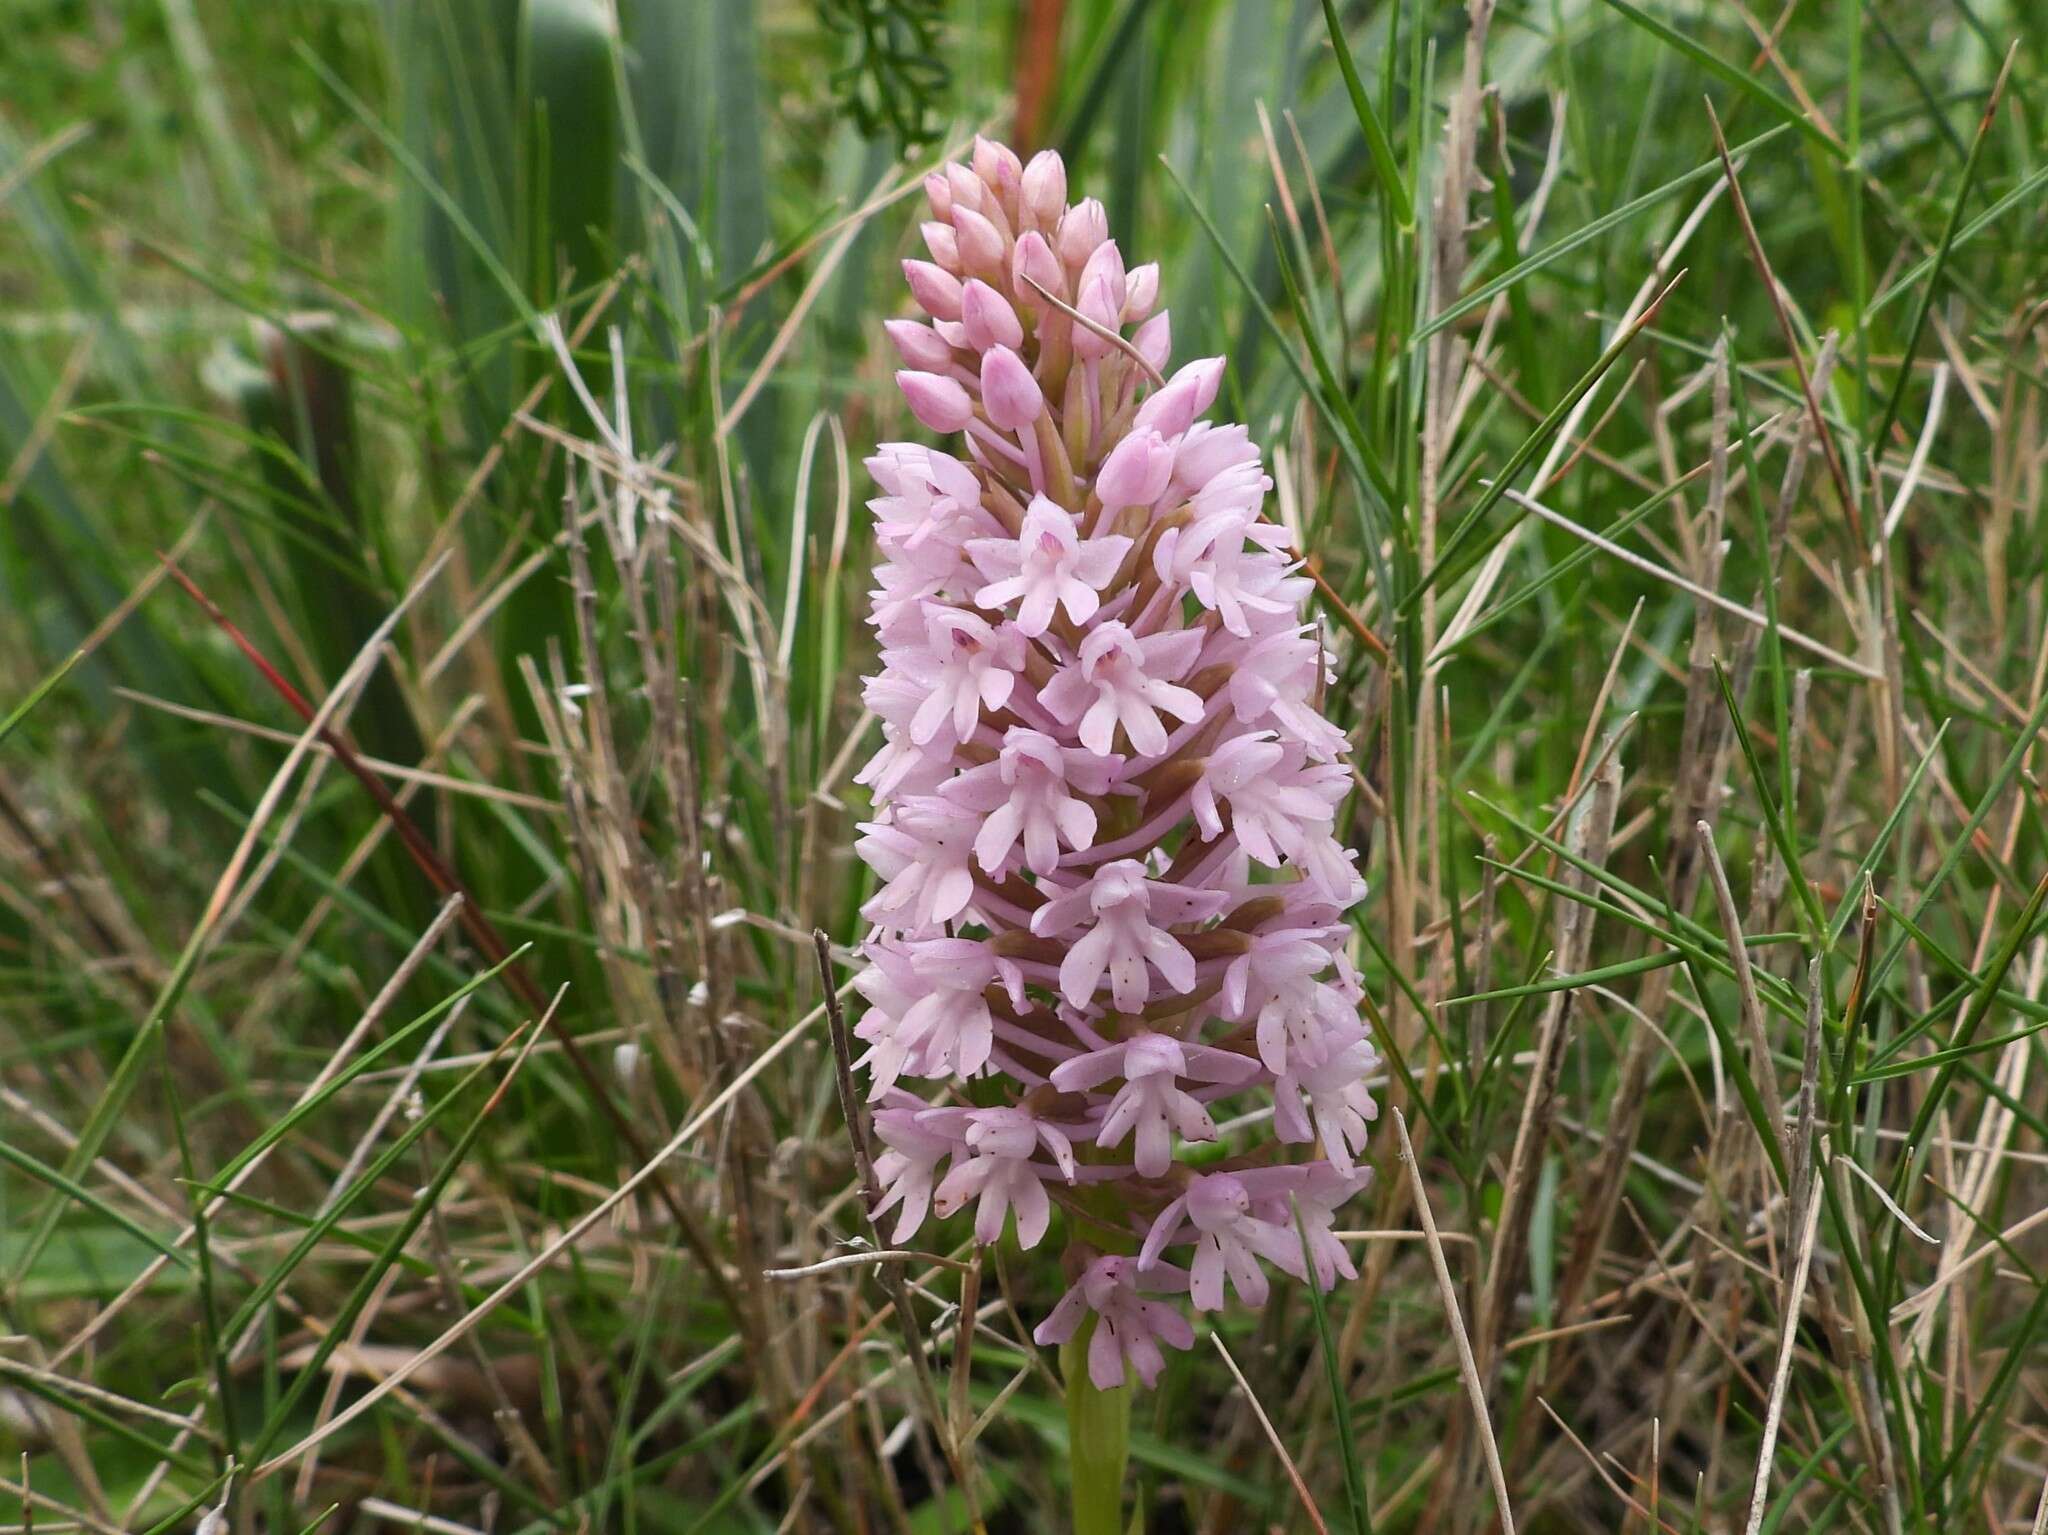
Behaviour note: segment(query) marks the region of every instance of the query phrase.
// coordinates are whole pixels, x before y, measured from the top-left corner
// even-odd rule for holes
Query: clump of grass
[[[1058,1275],[945,1228],[909,1256],[868,1247],[828,1033],[866,878],[848,852],[866,743],[859,445],[901,432],[879,347],[921,160],[843,120],[820,87],[848,46],[812,7],[445,4],[384,11],[175,5],[107,30],[60,6],[15,17],[0,145],[0,592],[0,1439],[22,1527],[525,1530],[1057,1529],[1066,1425],[1057,1376],[1018,1320],[1057,1295]],[[1132,1415],[1128,1453],[1147,1529],[2037,1528],[2043,1500],[2044,824],[2043,314],[2042,23],[2025,7],[1504,7],[1069,3],[953,16],[928,106],[962,137],[1016,97],[1164,266],[1182,354],[1226,353],[1231,410],[1260,436],[1343,672],[1327,698],[1361,765],[1349,837],[1373,886],[1354,947],[1401,1124],[1355,1234],[1362,1277],[1329,1300],[1226,1321]]]

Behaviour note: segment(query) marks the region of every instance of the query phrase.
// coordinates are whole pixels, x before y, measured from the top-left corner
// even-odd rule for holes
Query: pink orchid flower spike
[[[1337,1213],[1363,1185],[1379,1058],[1363,1021],[1347,913],[1365,894],[1346,835],[1350,740],[1323,710],[1336,665],[1305,608],[1313,587],[1266,508],[1273,485],[1244,426],[1207,419],[1224,383],[1222,358],[1169,363],[1172,331],[1159,267],[1127,257],[1096,200],[1071,201],[1066,166],[1050,151],[1021,159],[982,138],[968,160],[928,177],[918,251],[903,263],[911,310],[886,325],[908,414],[941,442],[880,444],[869,459],[876,554],[871,611],[880,663],[863,687],[882,745],[855,777],[874,797],[855,850],[873,872],[857,1028],[881,1152],[875,1165],[893,1243],[970,1208],[977,1243],[1059,1244],[1068,1288],[1033,1334],[1042,1345],[1086,1338],[1087,1377],[1099,1388],[1158,1380],[1171,1351],[1194,1342],[1193,1311],[1264,1303],[1275,1274],[1327,1288],[1353,1272]]]

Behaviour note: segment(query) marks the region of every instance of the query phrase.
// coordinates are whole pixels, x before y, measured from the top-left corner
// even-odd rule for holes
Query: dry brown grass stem
[[[1279,1461],[1312,1528],[1320,1535],[1328,1535],[1328,1528],[1301,1474],[1263,1406],[1228,1349],[1220,1332],[1211,1332],[1211,1339]]]
[[[1806,1221],[1798,1236],[1791,1279],[1785,1291],[1781,1309],[1782,1333],[1767,1405],[1745,1535],[1758,1535],[1766,1512],[1772,1466],[1798,1334],[1800,1314],[1814,1252],[1821,1203],[1816,1172],[1806,1197]]]
[[[1866,542],[1858,507],[1833,431],[1820,407],[1817,390],[1802,353],[1798,333],[1789,314],[1786,296],[1773,272],[1740,185],[1739,170],[1731,158],[1717,113],[1709,99],[1705,104],[1731,199],[1753,262],[1770,300],[1817,440],[1822,449],[1849,532],[1860,552],[1865,552]]]
[[[1564,529],[1595,548],[1639,570],[1761,630],[1770,627],[1769,616],[1749,605],[1738,603],[1669,570],[1583,526],[1530,497],[1512,489],[1506,492],[1507,498],[1552,525]],[[1789,642],[1841,669],[1877,682],[1883,680],[1882,671],[1866,662],[1851,657],[1798,630],[1780,624],[1777,631]]]
[[[1506,1479],[1487,1404],[1487,1393],[1462,1316],[1457,1294],[1407,1127],[1405,1115],[1396,1107],[1391,1113],[1414,1206],[1424,1231],[1427,1251],[1457,1357],[1460,1375],[1471,1407],[1504,1535],[1514,1535],[1514,1522]]]
[[[1734,896],[1710,824],[1704,820],[1695,823],[1701,858],[1718,910],[1735,975],[1741,1023],[1751,1058],[1750,1071],[1765,1105],[1773,1116],[1770,1127],[1782,1162],[1790,1168],[1793,1158],[1780,1111],[1781,1103],[1762,1002],[1757,991],[1755,977]]]

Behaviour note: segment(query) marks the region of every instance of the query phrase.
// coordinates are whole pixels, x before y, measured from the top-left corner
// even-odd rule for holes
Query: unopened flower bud
[[[1028,429],[1043,409],[1043,395],[1029,369],[1009,346],[996,345],[988,349],[983,360],[981,378],[983,405],[991,423],[1004,430],[1013,431]]]
[[[1023,213],[1040,230],[1053,231],[1065,209],[1067,186],[1066,168],[1058,152],[1044,149],[1033,156],[1023,169],[1020,200]]]
[[[1174,473],[1179,482],[1191,490],[1199,489],[1233,466],[1257,462],[1257,453],[1244,426],[1207,427],[1182,438],[1174,454]]]
[[[972,150],[972,168],[978,178],[1002,203],[1015,207],[1024,167],[1013,150],[999,143],[977,135]]]
[[[988,195],[986,187],[967,167],[949,163],[945,173],[951,197],[951,206],[948,211],[948,217],[961,208],[978,209],[982,207]]]
[[[1022,346],[1024,334],[1020,321],[1006,299],[987,283],[971,278],[963,286],[961,322],[969,345],[980,352],[998,344],[1014,349]]]
[[[1121,304],[1117,291],[1122,273],[1112,270],[1110,265],[1091,260],[1081,279],[1075,308],[1079,314],[1097,328],[1077,327],[1073,340],[1076,354],[1085,359],[1100,358],[1116,348],[1104,332],[1115,333],[1118,327]],[[1113,244],[1105,244],[1100,250],[1113,252]]]
[[[1213,401],[1218,391],[1224,366],[1224,359],[1218,357],[1193,361],[1177,371],[1163,388],[1152,395],[1139,407],[1133,428],[1150,428],[1165,436],[1179,436]]]
[[[1108,225],[1105,211],[1098,200],[1087,198],[1069,208],[1061,220],[1057,240],[1057,252],[1064,265],[1071,270],[1078,271],[1099,246],[1108,238]]]
[[[1131,338],[1135,349],[1148,366],[1156,372],[1162,371],[1170,356],[1171,336],[1169,313],[1163,310],[1144,322]]]
[[[1120,324],[1127,295],[1127,277],[1121,253],[1115,241],[1106,240],[1089,255],[1078,280],[1077,291],[1085,296],[1091,287],[1101,287],[1106,313],[1102,316],[1090,316],[1113,328]]]
[[[921,224],[920,233],[934,262],[951,273],[958,273],[961,264],[957,235],[951,224],[932,220]]]
[[[896,372],[896,381],[913,413],[919,421],[934,432],[945,434],[964,430],[973,417],[973,403],[963,386],[954,379],[927,372],[907,369]]]
[[[952,350],[933,328],[908,319],[892,319],[884,323],[884,329],[904,362],[909,368],[927,372],[943,372],[953,361]]]
[[[1018,304],[1033,311],[1044,309],[1044,302],[1032,287],[1031,282],[1062,301],[1066,291],[1066,278],[1058,258],[1045,238],[1035,230],[1021,235],[1014,246],[1012,265],[1012,288]]]
[[[1149,506],[1163,494],[1174,470],[1174,449],[1157,432],[1140,428],[1121,440],[1105,459],[1097,476],[1095,490],[1104,507]]]
[[[1129,271],[1127,275],[1122,320],[1127,324],[1139,324],[1149,317],[1157,303],[1159,288],[1159,268],[1157,263],[1145,263]]]
[[[903,269],[914,300],[934,319],[958,320],[960,316],[961,289],[959,279],[943,268],[933,263],[911,259],[903,261]]]
[[[1001,273],[1007,251],[1002,234],[988,218],[975,210],[955,207],[953,218],[962,269],[977,274],[994,275]]]

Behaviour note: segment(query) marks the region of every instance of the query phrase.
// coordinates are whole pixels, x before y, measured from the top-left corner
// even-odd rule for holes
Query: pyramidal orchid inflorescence
[[[1319,709],[1331,661],[1303,609],[1312,583],[1291,562],[1283,529],[1259,515],[1271,486],[1245,428],[1204,420],[1222,382],[1222,359],[1196,360],[1165,376],[1171,341],[1156,265],[1128,268],[1096,200],[1069,203],[1061,159],[976,140],[971,162],[927,178],[926,259],[904,262],[911,293],[930,321],[891,320],[901,388],[916,418],[957,450],[885,443],[870,460],[880,561],[872,605],[882,664],[865,689],[885,742],[860,775],[878,807],[857,848],[876,875],[860,1021],[891,1241],[972,1203],[978,1242],[995,1243],[1012,1216],[1025,1249],[1045,1238],[1055,1200],[1068,1211],[1067,1294],[1035,1330],[1039,1343],[1065,1342],[1094,1314],[1088,1371],[1098,1388],[1159,1376],[1163,1344],[1187,1349],[1194,1337],[1178,1295],[1200,1310],[1265,1301],[1268,1267],[1326,1288],[1356,1271],[1332,1229],[1334,1211],[1361,1188],[1375,1053],[1360,1020],[1343,916],[1365,889],[1333,826],[1350,781],[1346,738]],[[1243,1116],[1245,1153],[1176,1159],[1175,1146],[1217,1142],[1219,1116]],[[968,1080],[943,1106],[907,1091],[908,1079]]]

